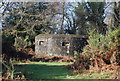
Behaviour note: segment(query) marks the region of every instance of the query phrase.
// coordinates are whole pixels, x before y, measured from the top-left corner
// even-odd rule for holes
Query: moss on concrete
[[[42,36],[47,37],[59,37],[57,36],[62,37],[67,37],[65,36],[70,37],[84,37],[80,35],[70,34],[40,34],[35,37],[44,37]]]

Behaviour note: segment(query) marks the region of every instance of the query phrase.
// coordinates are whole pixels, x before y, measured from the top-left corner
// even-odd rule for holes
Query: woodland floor
[[[75,74],[71,73],[74,71],[71,69],[67,69],[65,66],[69,64],[70,64],[72,63],[64,62],[31,62],[29,63],[16,63],[15,65],[17,73],[18,72],[20,71],[24,73],[26,79],[29,80],[33,80],[48,79],[110,79],[108,78],[112,75],[108,74],[94,73],[83,73]]]

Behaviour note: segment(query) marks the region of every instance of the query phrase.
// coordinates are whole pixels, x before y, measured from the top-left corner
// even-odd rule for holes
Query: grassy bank
[[[81,74],[73,75],[72,73],[72,69],[68,69],[64,66],[70,64],[70,63],[63,62],[59,63],[41,62],[31,62],[29,63],[19,63],[15,66],[16,68],[16,70],[17,72],[22,71],[24,74],[26,78],[26,79],[30,80],[34,80],[47,79],[106,79],[110,77],[110,75],[106,74],[93,73],[91,74],[89,73],[85,74]]]

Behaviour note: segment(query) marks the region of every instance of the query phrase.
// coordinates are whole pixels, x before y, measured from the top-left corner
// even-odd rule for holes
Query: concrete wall
[[[81,50],[86,43],[86,38],[81,37],[83,38],[79,37],[81,36],[71,35],[47,35],[43,36],[36,36],[35,41],[35,51],[36,55],[40,55],[51,56],[59,56],[57,55],[62,56],[73,56],[75,50],[76,51],[81,51]]]

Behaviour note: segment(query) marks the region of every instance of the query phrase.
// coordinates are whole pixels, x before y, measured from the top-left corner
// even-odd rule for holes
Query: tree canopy
[[[35,45],[34,44],[34,39],[36,35],[41,34],[78,34],[84,36],[88,36],[88,31],[94,29],[98,33],[103,34],[105,35],[108,30],[111,30],[109,28],[113,29],[115,28],[119,28],[119,13],[120,15],[119,8],[119,3],[111,2],[113,3],[97,2],[77,2],[79,3],[71,2],[28,2],[2,2],[1,8],[2,10],[2,20],[3,40],[6,40],[10,42],[17,48],[24,48]],[[106,13],[108,7],[112,5],[113,5],[112,9],[114,9],[112,11],[114,14],[108,17],[112,17],[113,22],[111,22],[115,24],[111,25],[106,23],[104,23],[106,17],[109,18],[105,15],[109,13]],[[24,42],[19,42],[22,41]]]

